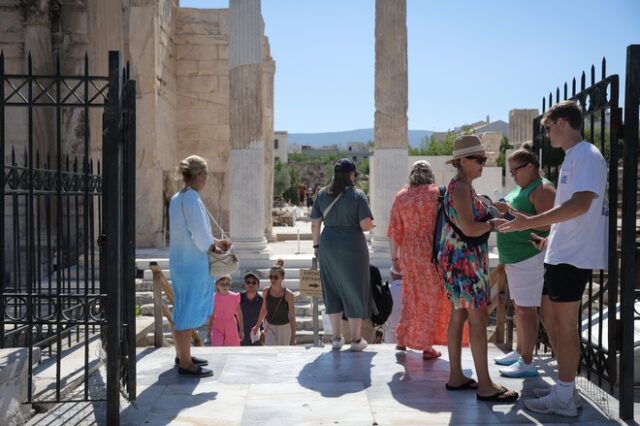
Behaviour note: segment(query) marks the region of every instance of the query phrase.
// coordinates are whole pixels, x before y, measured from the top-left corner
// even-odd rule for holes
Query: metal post
[[[318,313],[319,315],[318,308],[318,299],[315,295],[312,299],[312,311],[313,319],[312,317],[313,331],[313,336],[314,346],[318,347],[321,346],[319,338],[319,328]]]
[[[121,168],[122,160],[122,153],[120,124],[121,114],[121,97],[120,74],[122,61],[119,52],[109,51],[109,77],[108,100],[104,114],[103,127],[103,213],[104,259],[100,259],[109,267],[104,267],[104,279],[107,295],[107,424],[115,426],[119,425],[120,351],[122,315],[121,309],[122,257],[122,196],[121,192],[122,172]]]
[[[620,390],[619,410],[621,419],[633,419],[634,402],[634,314],[636,263],[636,249],[635,238],[637,195],[639,122],[640,82],[640,45],[630,45],[627,49],[627,61],[625,90],[623,176],[622,241],[621,283],[620,302],[621,306],[620,321],[621,352],[620,357]]]

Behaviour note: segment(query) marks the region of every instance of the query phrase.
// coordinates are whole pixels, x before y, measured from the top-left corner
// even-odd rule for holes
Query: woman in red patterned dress
[[[433,348],[434,344],[446,344],[448,321],[451,307],[444,292],[443,280],[431,259],[439,193],[430,164],[426,161],[416,161],[411,168],[409,176],[409,185],[398,192],[393,202],[387,234],[390,241],[393,269],[403,273],[402,296],[402,304],[400,318],[396,331],[397,349],[405,351],[406,347],[423,351],[423,359],[438,358],[442,354]]]

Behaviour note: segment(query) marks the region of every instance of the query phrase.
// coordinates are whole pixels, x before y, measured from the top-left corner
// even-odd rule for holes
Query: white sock
[[[555,390],[558,397],[563,403],[567,403],[573,397],[573,393],[575,388],[575,381],[567,382],[558,380]]]

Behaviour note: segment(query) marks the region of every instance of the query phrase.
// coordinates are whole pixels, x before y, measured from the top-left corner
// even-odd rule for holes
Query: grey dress
[[[366,196],[361,190],[348,187],[340,198],[331,209],[327,217],[323,218],[323,213],[335,198],[322,189],[319,193],[314,202],[311,213],[311,219],[322,218],[325,225],[320,237],[318,253],[325,308],[328,314],[344,312],[347,318],[370,318],[372,304],[369,268],[369,253],[365,236],[360,227],[360,221],[366,218],[372,218],[372,214],[368,204]]]

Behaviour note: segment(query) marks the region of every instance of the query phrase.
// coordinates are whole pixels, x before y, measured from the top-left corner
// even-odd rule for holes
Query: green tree
[[[497,167],[498,166],[502,168],[502,175],[505,176],[506,172],[506,151],[512,147],[509,143],[508,138],[504,135],[500,146],[500,152],[496,160]]]
[[[279,159],[276,159],[274,166],[274,196],[277,197],[281,196],[291,185],[291,176],[289,172],[288,168],[285,164],[281,163]]]

